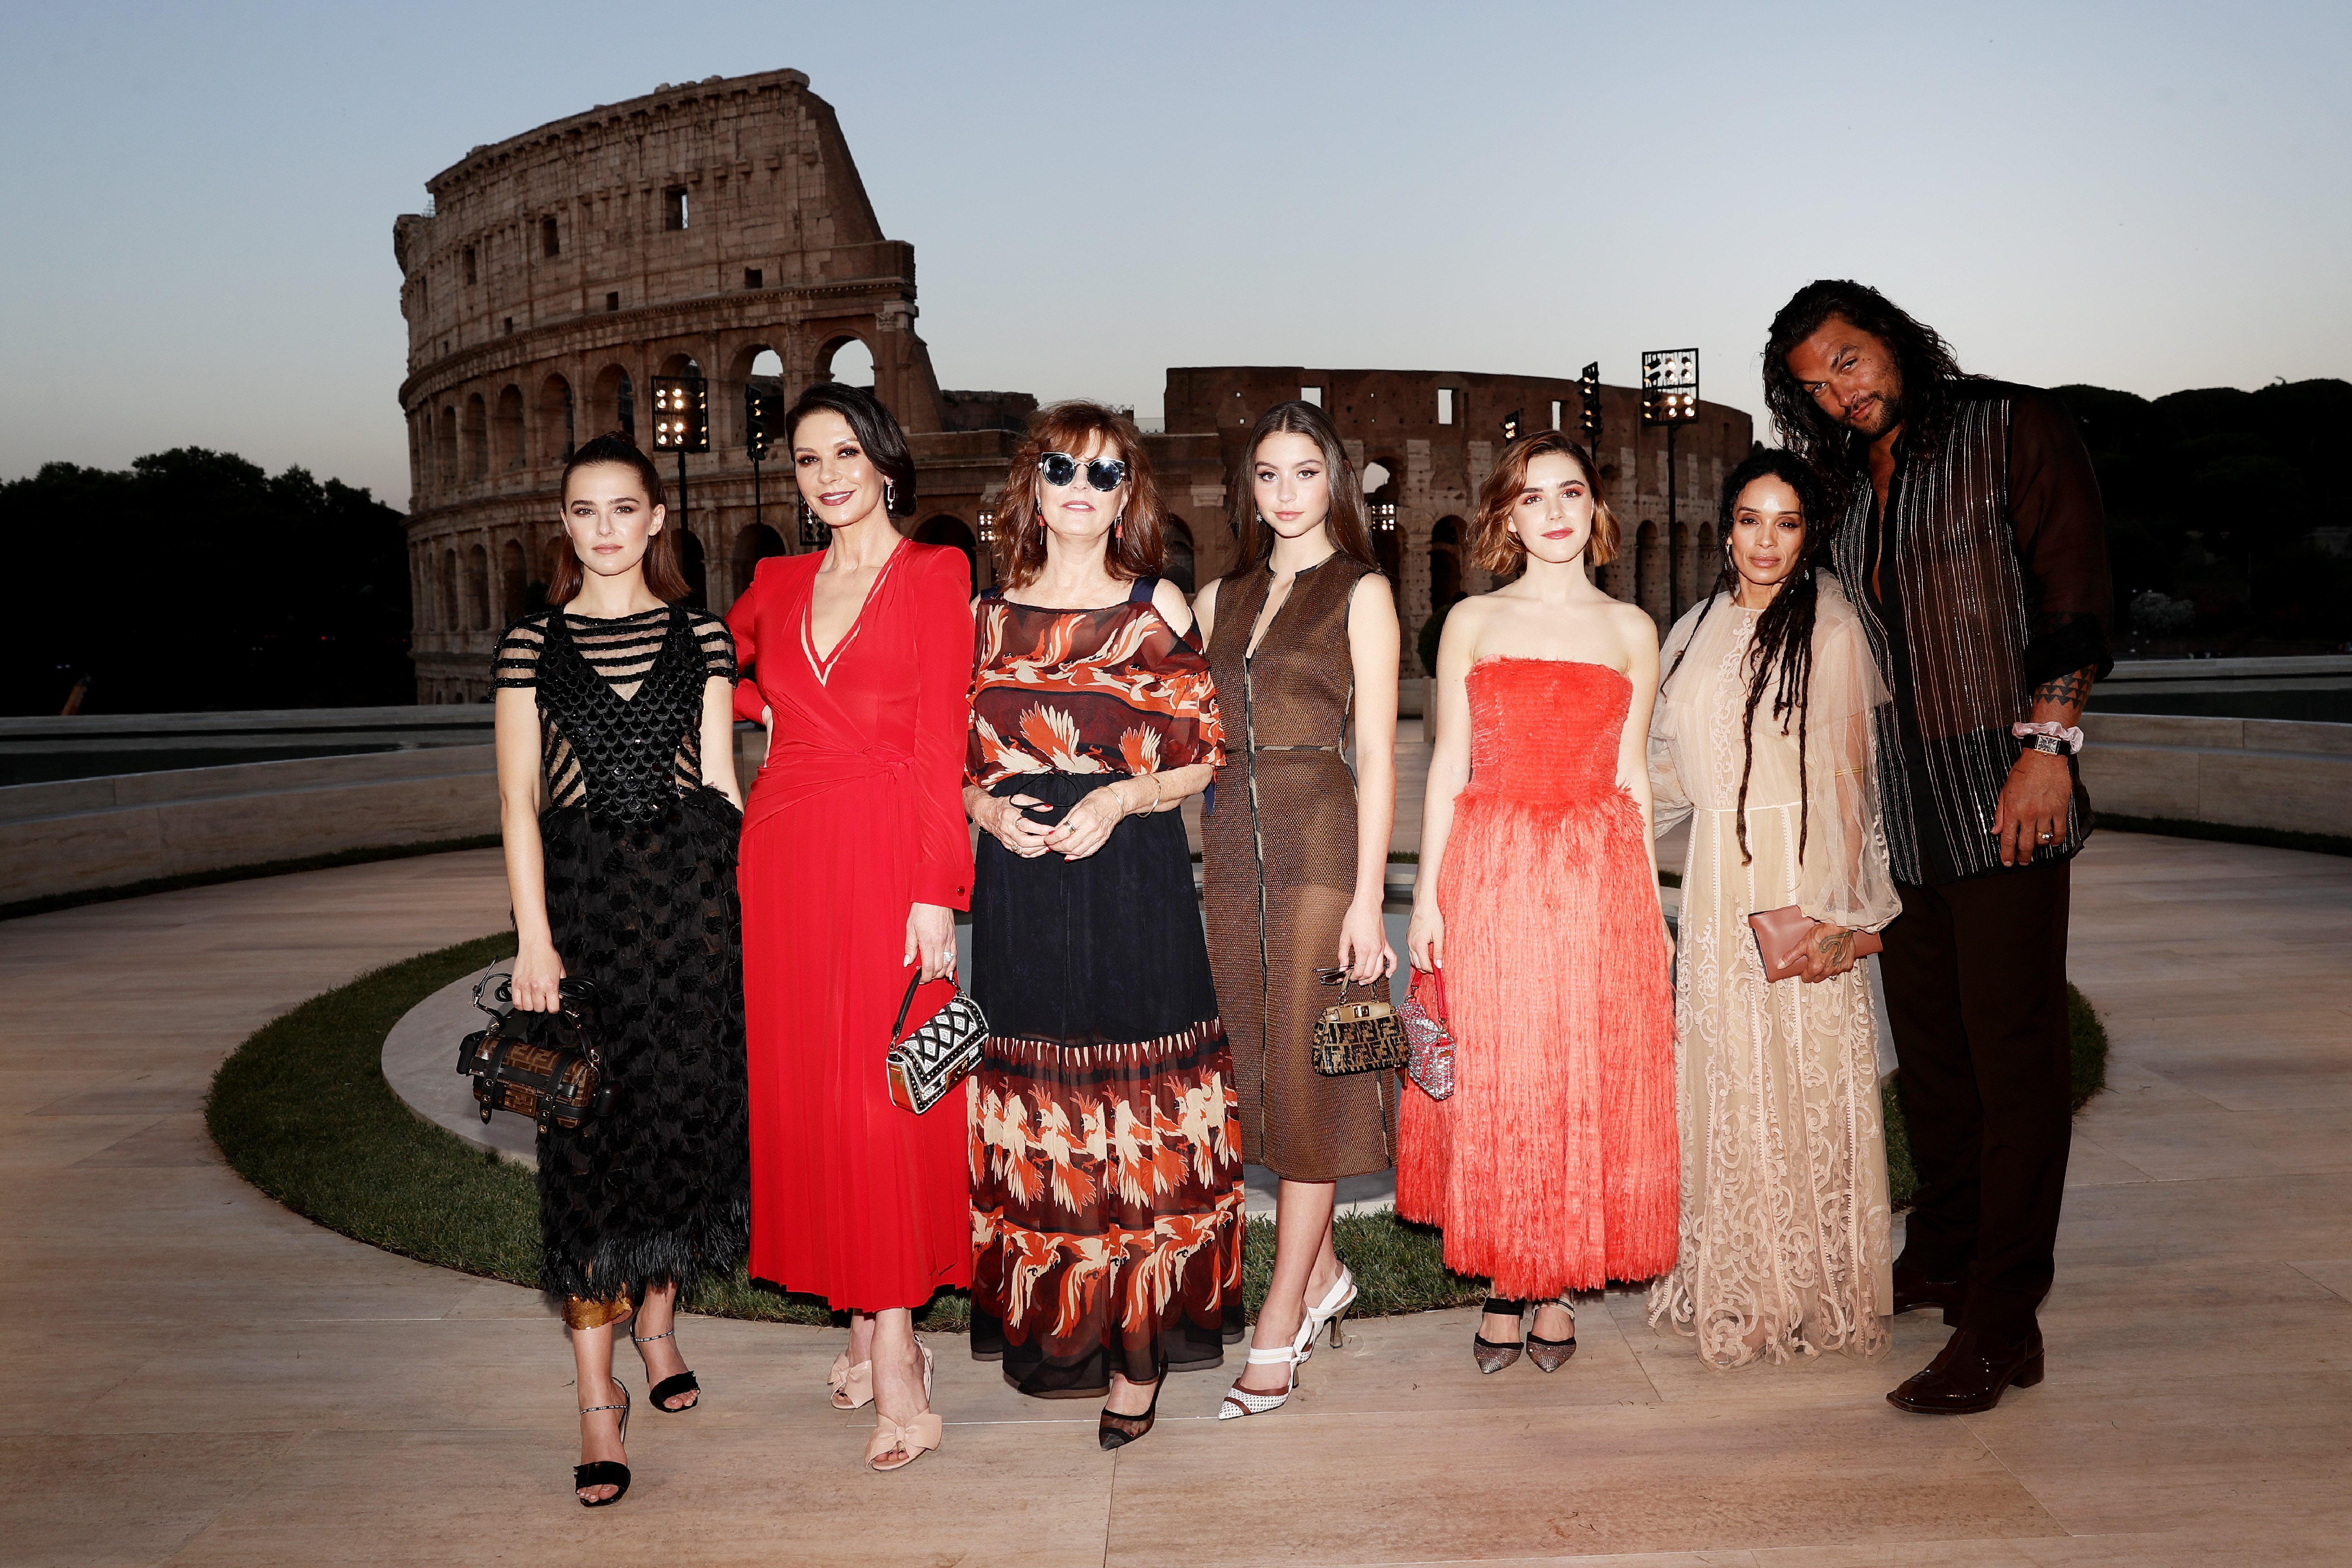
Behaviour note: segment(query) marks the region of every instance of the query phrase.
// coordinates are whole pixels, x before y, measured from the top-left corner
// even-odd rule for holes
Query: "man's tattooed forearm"
[[[2086,700],[2095,680],[2095,668],[2088,667],[2045,682],[2034,689],[2032,695],[2036,703],[2047,703],[2066,708],[2079,708]]]

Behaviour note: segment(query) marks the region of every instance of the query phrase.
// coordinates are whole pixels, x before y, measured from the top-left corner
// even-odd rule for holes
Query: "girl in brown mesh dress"
[[[674,1338],[676,1300],[707,1270],[730,1275],[746,1245],[748,1138],[736,852],[742,817],[732,761],[733,642],[718,618],[674,603],[687,593],[656,469],[622,437],[601,437],[582,447],[563,474],[563,522],[573,553],[558,563],[548,594],[556,607],[523,616],[502,637],[495,660],[497,760],[505,855],[519,941],[510,989],[520,1010],[554,1011],[563,978],[591,981],[599,998],[589,1023],[614,1094],[610,1108],[569,1131],[548,1127],[537,1145],[544,1289],[561,1300],[574,1353],[583,1440],[574,1489],[588,1507],[617,1502],[630,1481],[624,1451],[629,1400],[612,1373],[614,1332],[625,1325],[646,1361],[649,1404],[667,1413],[693,1408],[699,1393]]]
[[[1221,1419],[1266,1412],[1284,1403],[1318,1332],[1353,1302],[1355,1284],[1330,1239],[1337,1180],[1392,1166],[1400,1078],[1386,1070],[1328,1078],[1312,1069],[1308,1049],[1318,1013],[1339,998],[1317,971],[1340,965],[1352,984],[1384,984],[1397,960],[1383,936],[1381,905],[1394,805],[1398,625],[1389,584],[1375,567],[1359,482],[1328,416],[1310,403],[1286,402],[1266,411],[1252,434],[1244,483],[1237,486],[1236,532],[1257,542],[1255,563],[1203,588],[1196,607],[1227,723],[1227,759],[1202,827],[1211,960],[1235,1066],[1244,1155],[1279,1176],[1276,1257],[1244,1371],[1221,1408]],[[1343,751],[1352,710],[1357,733],[1355,770]]]

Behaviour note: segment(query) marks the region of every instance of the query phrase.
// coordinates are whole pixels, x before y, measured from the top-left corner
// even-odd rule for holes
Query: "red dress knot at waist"
[[[856,749],[828,745],[804,739],[778,736],[755,780],[746,808],[746,830],[777,812],[794,807],[832,791],[855,784],[881,783],[901,790],[911,784],[915,757],[904,749],[877,742]],[[912,795],[908,793],[904,803],[912,807]]]

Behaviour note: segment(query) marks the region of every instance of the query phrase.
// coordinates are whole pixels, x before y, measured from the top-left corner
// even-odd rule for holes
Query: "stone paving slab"
[[[823,1402],[833,1331],[689,1318],[682,1336],[710,1398],[688,1417],[640,1412],[631,1429],[635,1486],[618,1509],[581,1510],[565,1489],[577,1439],[563,1338],[535,1293],[392,1257],[307,1224],[243,1185],[205,1141],[196,1108],[210,1068],[261,1023],[367,969],[500,928],[507,902],[495,853],[452,855],[184,891],[0,923],[0,1242],[19,1304],[0,1395],[0,1563],[16,1564],[578,1563],[656,1556],[689,1564],[1605,1563],[1613,1568],[2154,1568],[2193,1563],[2339,1564],[2352,1517],[2352,860],[2107,834],[2078,863],[2072,973],[2109,1025],[2112,1087],[2082,1117],[2055,1290],[2045,1312],[2052,1375],[1985,1416],[1940,1421],[1893,1413],[1882,1394],[1941,1342],[1927,1314],[1898,1320],[1892,1354],[1716,1373],[1645,1323],[1638,1291],[1586,1299],[1577,1356],[1559,1374],[1475,1375],[1468,1310],[1362,1323],[1317,1354],[1291,1408],[1236,1426],[1212,1419],[1227,1373],[1173,1379],[1152,1436],[1115,1457],[1094,1447],[1092,1406],[1026,1401],[950,1338],[937,1342],[946,1445],[907,1477],[871,1477],[857,1464],[869,1420]]]

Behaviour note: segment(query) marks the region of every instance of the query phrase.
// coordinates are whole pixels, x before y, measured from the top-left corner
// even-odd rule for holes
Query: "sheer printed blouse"
[[[707,680],[735,679],[734,647],[724,623],[703,611],[667,606],[624,617],[600,620],[554,609],[528,614],[509,627],[499,644],[492,673],[495,688],[535,689],[541,719],[543,784],[547,806],[589,805],[595,814],[627,822],[657,817],[670,799],[702,786],[699,751]]]
[[[1223,736],[1209,661],[1191,639],[1178,637],[1150,602],[1158,579],[1138,579],[1127,603],[1101,609],[1066,611],[1022,605],[992,595],[981,601],[976,620],[973,700],[966,780],[984,789],[1024,773],[1140,774],[1198,763],[1224,764]]]
[[[1807,917],[1854,929],[1877,930],[1899,914],[1878,787],[1875,724],[1888,699],[1859,618],[1834,578],[1820,576],[1809,701],[1802,729],[1803,781],[1801,787],[1799,724],[1791,714],[1786,736],[1771,715],[1771,685],[1757,708],[1746,803],[1751,865],[1741,867],[1736,828],[1743,755],[1743,715],[1757,612],[1740,609],[1724,594],[1691,610],[1672,628],[1661,655],[1661,670],[1674,669],[1654,707],[1647,750],[1659,834],[1691,816],[1693,860],[1707,856],[1724,883],[1746,888],[1738,916],[1796,903]]]

